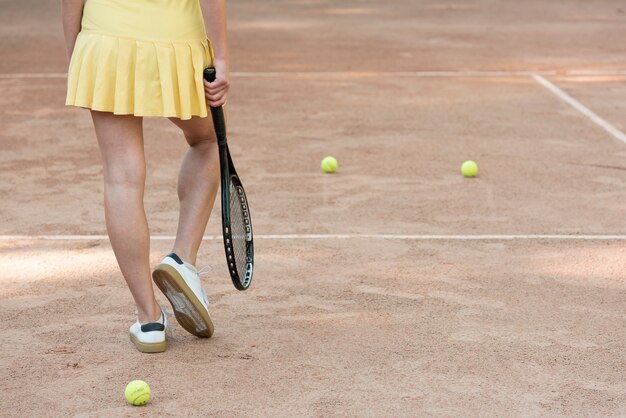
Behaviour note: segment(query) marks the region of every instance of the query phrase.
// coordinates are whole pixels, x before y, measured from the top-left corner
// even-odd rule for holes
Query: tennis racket
[[[249,208],[244,189],[235,169],[227,144],[226,129],[223,107],[210,107],[218,144],[221,178],[222,232],[226,258],[229,271],[234,286],[239,290],[245,290],[250,286],[253,272],[253,235]],[[207,81],[212,82],[216,79],[215,68],[211,67],[204,70],[204,77]]]

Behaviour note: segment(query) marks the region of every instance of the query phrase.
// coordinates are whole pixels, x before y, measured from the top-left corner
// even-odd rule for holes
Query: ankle
[[[173,248],[172,248],[171,252],[175,253],[182,261],[190,264],[194,266],[195,266],[196,261],[196,257],[191,257],[190,253],[187,251],[175,247]]]
[[[138,307],[137,309],[138,313],[138,321],[143,324],[147,323],[156,322],[160,320],[162,313],[158,305],[154,303],[154,307],[149,313],[143,310]]]

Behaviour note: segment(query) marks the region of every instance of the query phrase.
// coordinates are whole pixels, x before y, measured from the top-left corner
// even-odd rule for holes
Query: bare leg
[[[178,180],[178,195],[180,202],[180,212],[177,232],[173,250],[177,254],[185,261],[195,265],[198,251],[212,210],[219,185],[219,160],[215,134],[211,117],[204,118],[194,117],[189,120],[169,119],[181,128],[190,147],[183,160]]]
[[[160,310],[153,291],[149,261],[150,237],[143,202],[146,170],[144,157],[142,117],[113,115],[112,113],[91,111],[92,117],[103,161],[104,175],[104,198],[106,226],[111,244],[122,273],[134,298],[138,311],[139,322],[154,322],[160,318]]]

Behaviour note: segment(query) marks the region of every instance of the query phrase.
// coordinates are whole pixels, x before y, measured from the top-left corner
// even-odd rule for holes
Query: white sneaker
[[[153,272],[153,279],[155,283],[171,303],[177,320],[182,327],[193,335],[206,338],[211,337],[214,331],[214,326],[208,311],[209,303],[201,284],[199,274],[194,266],[181,260],[175,253],[169,253],[162,261]]]
[[[169,326],[167,319],[167,315],[162,308],[161,311],[161,317],[157,322],[145,323],[141,324],[138,320],[130,327],[129,331],[131,340],[139,351],[145,353],[152,353],[163,352],[167,349],[166,340],[166,331],[168,330]]]

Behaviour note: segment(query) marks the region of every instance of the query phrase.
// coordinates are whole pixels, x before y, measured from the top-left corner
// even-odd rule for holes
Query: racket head
[[[239,290],[246,290],[250,285],[252,280],[254,256],[252,227],[248,203],[243,186],[237,175],[235,174],[229,177],[228,185],[229,197],[222,208],[224,212],[223,221],[223,236],[228,268],[233,284]]]

